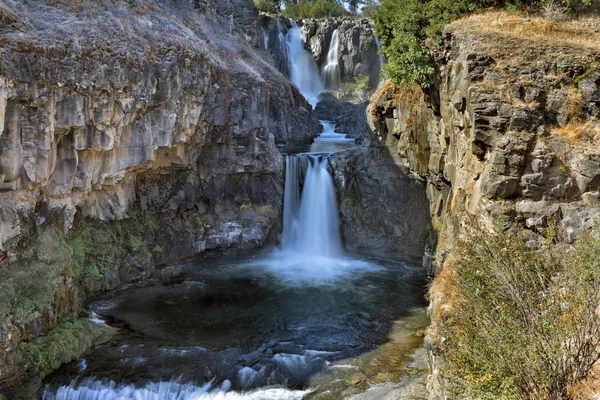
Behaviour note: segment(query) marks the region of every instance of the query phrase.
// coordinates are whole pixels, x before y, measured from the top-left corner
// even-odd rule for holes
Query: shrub
[[[278,10],[278,1],[270,0],[254,0],[255,5],[260,11],[268,13],[276,13]]]
[[[447,339],[442,344],[448,363],[448,372],[454,395],[481,399],[495,398],[548,399],[567,399],[569,386],[585,379],[600,356],[600,317],[597,312],[600,301],[600,239],[597,234],[586,234],[569,253],[547,239],[537,248],[528,247],[520,234],[509,234],[494,235],[481,230],[468,235],[456,248],[457,259],[451,289],[456,293],[453,313],[441,324],[440,333]]]
[[[338,2],[330,0],[301,0],[296,3],[287,2],[285,6],[284,13],[285,16],[291,18],[315,18],[338,17],[348,15],[348,11]]]

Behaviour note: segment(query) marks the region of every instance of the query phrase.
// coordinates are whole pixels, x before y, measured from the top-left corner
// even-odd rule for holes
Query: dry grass
[[[475,14],[460,20],[452,24],[452,28],[464,31],[480,31],[502,33],[518,37],[537,38],[546,40],[554,44],[564,44],[581,46],[600,50],[600,14],[591,14],[575,19],[569,19],[561,21],[552,21],[538,17],[527,18],[523,16],[496,11],[489,11],[483,13]]]
[[[552,134],[560,138],[571,145],[587,145],[597,148],[600,143],[600,122],[593,120],[580,122],[580,121],[571,122],[566,127],[558,127],[553,130]]]
[[[598,378],[600,375],[600,364],[596,364],[593,369],[591,376],[587,379],[583,381],[571,386],[569,390],[569,394],[573,400],[596,400],[600,399],[600,381]]]
[[[437,328],[444,319],[453,314],[453,309],[460,294],[457,289],[457,278],[455,270],[455,265],[457,261],[454,253],[450,253],[448,258],[440,270],[436,275],[432,283],[428,292],[428,298],[434,308],[430,327],[428,329],[427,333],[432,344],[437,344],[439,339],[437,333]]]

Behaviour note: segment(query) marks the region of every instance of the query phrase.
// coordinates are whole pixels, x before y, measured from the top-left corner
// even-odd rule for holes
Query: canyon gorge
[[[445,372],[443,322],[452,316],[451,295],[442,272],[455,262],[455,246],[473,220],[492,232],[523,232],[529,246],[536,247],[549,224],[557,226],[557,247],[567,248],[599,225],[600,209],[600,51],[594,46],[519,36],[509,21],[489,27],[475,16],[448,25],[439,44],[430,45],[435,68],[429,85],[400,86],[380,77],[384,62],[372,21],[365,18],[296,19],[259,12],[251,0],[164,0],[77,2],[64,0],[0,0],[0,399],[245,399],[450,399]]]

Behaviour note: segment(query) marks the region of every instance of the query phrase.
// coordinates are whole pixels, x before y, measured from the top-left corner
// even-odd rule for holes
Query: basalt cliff
[[[475,221],[490,229],[499,224],[506,233],[521,227],[531,246],[535,246],[548,224],[556,224],[561,246],[572,244],[597,224],[600,216],[600,123],[600,71],[597,67],[600,57],[598,49],[566,32],[559,37],[536,35],[537,23],[522,19],[490,24],[490,17],[475,17],[451,25],[445,30],[442,45],[432,48],[436,69],[430,87],[423,89],[417,86],[402,88],[385,81],[372,98],[367,115],[375,146],[398,158],[399,166],[408,170],[425,183],[433,227],[436,231],[437,245],[427,250],[422,262],[432,276],[449,267],[453,249],[465,226]],[[431,325],[426,341],[430,354],[431,373],[429,387],[432,398],[446,398],[443,369],[443,357],[437,346],[446,339],[438,334],[438,329],[452,312],[450,288],[437,276],[429,289]]]

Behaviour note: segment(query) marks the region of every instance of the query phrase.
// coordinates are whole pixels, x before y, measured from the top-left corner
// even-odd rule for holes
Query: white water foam
[[[344,253],[340,231],[337,201],[333,179],[329,171],[327,155],[299,154],[287,157],[286,181],[284,207],[284,229],[281,249],[265,258],[247,264],[255,269],[262,269],[288,285],[309,286],[327,285],[343,279],[355,279],[362,274],[379,270],[383,267],[374,264],[348,257]]]
[[[278,387],[266,388],[242,393],[229,391],[231,384],[226,380],[219,387],[213,388],[213,381],[201,386],[172,382],[148,383],[140,388],[133,385],[118,384],[113,381],[86,379],[80,382],[73,381],[69,386],[62,386],[54,394],[47,390],[42,400],[299,400],[310,391],[290,390]]]

